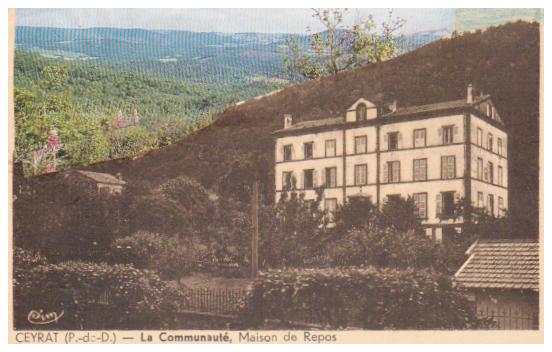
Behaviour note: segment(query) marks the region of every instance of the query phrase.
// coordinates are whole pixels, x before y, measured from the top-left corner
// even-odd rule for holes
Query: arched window
[[[365,104],[363,103],[359,104],[358,103],[356,110],[356,120],[359,121],[363,121],[367,119],[367,108]]]

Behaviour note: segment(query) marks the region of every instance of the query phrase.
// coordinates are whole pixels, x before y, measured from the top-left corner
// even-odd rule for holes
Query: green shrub
[[[398,231],[389,227],[379,229],[363,228],[350,230],[342,237],[337,239],[327,246],[328,264],[340,266],[353,266],[368,265],[382,267],[404,268],[408,267],[425,268],[435,266],[435,256],[438,252],[439,245],[435,243],[427,236],[413,231]]]
[[[173,279],[195,272],[204,271],[209,269],[213,266],[214,260],[212,253],[208,246],[201,244],[197,238],[182,238],[141,231],[133,235],[117,239],[113,243],[111,249],[111,257],[113,262],[118,263],[129,263],[138,268],[145,268],[155,270],[161,277]]]
[[[15,321],[17,328],[37,328],[27,322],[27,314],[32,310],[61,313],[63,310],[63,315],[57,323],[46,325],[39,325],[40,328],[67,329],[157,329],[169,326],[175,319],[174,313],[178,312],[178,304],[182,299],[178,291],[169,287],[154,273],[136,269],[130,265],[114,265],[72,261],[58,264],[39,265],[27,271],[22,280],[18,280],[14,285]]]
[[[367,329],[471,329],[486,326],[476,316],[469,303],[461,291],[453,287],[450,277],[430,271],[409,269],[403,270],[368,267],[366,268],[331,269],[307,269],[277,270],[264,273],[253,284],[244,313],[244,320],[257,327],[266,319],[276,319],[289,322],[294,321],[317,323],[333,329],[352,327]]]

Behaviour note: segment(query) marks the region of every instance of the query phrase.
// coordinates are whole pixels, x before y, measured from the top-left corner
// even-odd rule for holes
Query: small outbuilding
[[[498,329],[512,330],[517,329],[538,329],[539,321],[539,243],[532,240],[509,240],[478,240],[465,253],[470,256],[460,269],[455,273],[455,280],[458,285],[468,290],[470,299],[474,302],[478,317],[494,319]]]
[[[120,174],[116,176],[110,174],[81,170],[76,170],[74,174],[86,179],[89,183],[93,184],[96,189],[100,192],[106,192],[109,194],[121,194],[123,190],[123,187],[128,183],[123,180]]]

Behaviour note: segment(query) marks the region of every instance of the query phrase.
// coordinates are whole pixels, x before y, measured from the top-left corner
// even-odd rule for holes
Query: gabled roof
[[[466,253],[469,257],[468,259],[455,275],[456,282],[463,287],[468,288],[489,288],[512,289],[527,289],[538,291],[539,287],[539,243],[531,240],[478,240],[470,247]]]
[[[417,115],[451,110],[476,108],[482,103],[486,101],[490,101],[490,95],[481,95],[473,98],[473,102],[468,103],[466,99],[461,99],[422,105],[403,107],[398,108],[396,111],[383,113],[380,118],[386,122],[383,123],[392,123],[394,118],[404,118],[413,117]],[[346,124],[344,117],[336,117],[299,122],[295,123],[290,127],[272,132],[276,135],[305,130],[306,131],[338,126]],[[353,123],[357,122],[348,122]]]
[[[128,183],[110,174],[105,173],[101,173],[89,171],[80,170],[76,170],[76,172],[96,182],[100,183],[116,185],[124,185]]]

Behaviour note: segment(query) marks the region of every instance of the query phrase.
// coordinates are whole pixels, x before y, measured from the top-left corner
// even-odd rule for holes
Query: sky
[[[312,9],[152,9],[18,9],[16,13],[16,25],[21,26],[37,26],[71,28],[107,27],[126,28],[135,28],[165,30],[184,30],[200,32],[217,32],[232,33],[249,32],[272,33],[305,33],[307,27],[316,32],[323,29],[322,25],[312,17]],[[407,34],[435,30],[450,32],[453,25],[454,9],[395,9],[394,14],[407,21],[400,32]],[[350,9],[346,18],[346,24],[350,25],[373,16],[377,23],[383,22],[387,17],[388,9]]]

